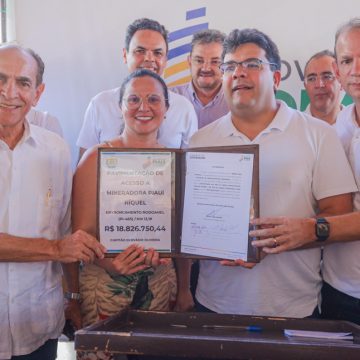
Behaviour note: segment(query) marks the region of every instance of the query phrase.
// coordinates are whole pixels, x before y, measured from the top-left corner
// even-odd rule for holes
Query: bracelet
[[[64,294],[64,298],[70,300],[80,300],[81,298],[81,297],[80,293],[74,292],[65,292]]]

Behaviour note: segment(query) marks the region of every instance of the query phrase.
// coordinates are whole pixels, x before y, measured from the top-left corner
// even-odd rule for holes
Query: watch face
[[[320,223],[318,223],[317,226],[317,236],[320,237],[327,237],[329,234],[329,228],[328,224]]]

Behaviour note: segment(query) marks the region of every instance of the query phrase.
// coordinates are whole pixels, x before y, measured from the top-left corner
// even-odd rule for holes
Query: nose
[[[325,85],[325,84],[322,78],[320,77],[322,76],[318,76],[316,80],[315,85],[317,87],[324,87]]]
[[[204,61],[204,62],[201,67],[202,70],[207,71],[211,70],[211,62],[209,61]]]
[[[145,53],[145,61],[149,61],[151,62],[155,61],[154,58],[155,60],[153,52],[151,50],[147,50]]]
[[[234,77],[232,78],[245,77],[247,73],[246,72],[244,68],[239,64],[238,63],[234,71],[232,76]]]
[[[358,57],[356,58],[354,58],[353,63],[352,71],[353,75],[355,75],[360,76],[360,58]]]
[[[1,85],[1,93],[7,98],[13,98],[17,96],[17,89],[14,82],[12,81],[6,81],[5,83]]]
[[[145,99],[141,99],[141,102],[139,108],[137,109],[143,111],[147,111],[149,110],[149,106],[147,100]]]

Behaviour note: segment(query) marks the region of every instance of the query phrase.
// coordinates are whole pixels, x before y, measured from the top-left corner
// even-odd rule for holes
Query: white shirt
[[[70,152],[63,139],[48,130],[26,123],[24,135],[14,150],[10,150],[6,143],[0,140],[0,232],[22,237],[56,239],[61,237],[68,231],[70,224],[71,167]],[[0,359],[7,359],[14,355],[30,354],[51,338],[57,338],[61,333],[64,323],[63,307],[62,274],[60,263],[48,261],[41,262],[0,262]]]
[[[51,131],[58,134],[59,136],[63,137],[63,134],[61,126],[58,119],[52,115],[47,112],[40,111],[33,108],[31,108],[26,117],[29,122],[29,123],[42,127]]]
[[[360,249],[360,241],[354,241],[356,242],[340,243],[329,245],[324,247],[323,273],[324,280],[333,287],[340,291],[356,298],[360,299],[360,263],[359,259]],[[350,163],[354,173],[358,188],[360,190],[360,129],[355,119],[355,105],[353,104],[343,109],[339,114],[335,128],[347,154]],[[360,195],[358,191],[354,197],[354,210],[360,211]]]
[[[303,112],[307,114],[320,120],[325,121],[325,120],[318,118],[313,115],[312,114],[310,108],[310,103]],[[335,126],[336,122],[335,120],[335,123],[331,124],[331,126]],[[341,110],[343,107],[341,104],[340,106]]]
[[[119,105],[120,87],[115,89],[104,91],[95,96],[91,101],[86,111],[84,121],[77,142],[77,146],[87,149],[97,144],[111,140],[120,135],[122,131],[124,123]],[[158,138],[159,142],[166,147],[173,148],[183,148],[188,146],[189,139],[197,129],[197,116],[191,103],[184,97],[169,91],[169,100],[170,106],[166,114],[166,117],[159,129]]]
[[[359,127],[355,119],[354,109],[356,105],[352,104],[343,109],[339,114],[337,118],[337,122],[335,124],[335,128],[338,135],[344,148],[346,154],[349,155],[351,140],[355,132]]]
[[[280,101],[280,107],[272,123],[252,141],[234,127],[229,114],[200,130],[191,139],[190,146],[259,144],[260,198],[260,216],[314,217],[317,210],[317,200],[340,194],[353,192],[356,188],[351,171],[340,143],[333,128],[324,122],[292,109]],[[317,305],[322,281],[320,274],[320,248],[292,251],[266,257],[251,270],[238,267],[221,266],[218,261],[201,261],[196,297],[201,304],[218,313],[295,317],[302,318],[311,315]]]

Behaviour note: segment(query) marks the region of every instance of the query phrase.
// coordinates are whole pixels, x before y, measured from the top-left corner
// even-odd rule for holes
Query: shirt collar
[[[275,116],[269,125],[260,133],[259,133],[257,137],[262,134],[269,133],[273,131],[279,131],[283,132],[288,126],[292,116],[293,116],[294,110],[289,107],[282,101],[278,100],[277,103],[279,107]],[[223,121],[221,135],[225,136],[245,136],[241,132],[237,130],[233,123],[231,119],[231,111],[219,121]]]
[[[202,104],[202,103],[198,97],[192,82],[191,80],[188,84],[188,90],[192,97],[194,101],[198,102],[198,103]],[[206,106],[210,104],[212,104],[223,94],[222,87],[222,85],[219,90],[215,96]]]
[[[30,144],[35,144],[36,142],[36,137],[33,130],[31,129],[32,127],[29,123],[27,119],[25,117],[24,126],[24,131],[22,136],[15,147],[19,146],[24,143],[27,142]],[[4,146],[7,147],[6,143],[4,143]]]
[[[36,132],[34,130],[34,126],[36,125],[31,125],[27,119],[28,118],[25,118],[24,125],[24,131],[23,135],[18,144],[19,145],[23,143],[28,143],[34,145],[38,142],[38,140],[36,136]]]

